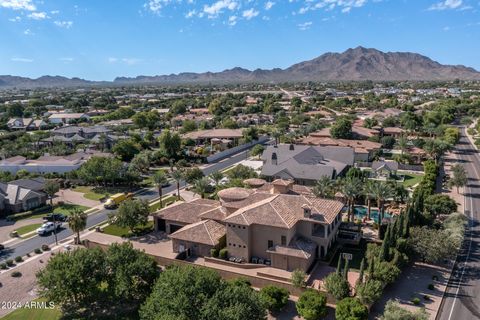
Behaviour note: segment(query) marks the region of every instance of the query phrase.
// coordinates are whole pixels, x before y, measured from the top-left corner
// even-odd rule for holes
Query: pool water
[[[363,219],[363,217],[367,216],[368,208],[364,206],[355,206],[355,218],[358,219]],[[377,209],[371,209],[371,213],[370,215],[371,219],[377,222],[378,222],[379,214],[379,213]],[[389,218],[392,216],[387,212],[385,212],[385,218]]]

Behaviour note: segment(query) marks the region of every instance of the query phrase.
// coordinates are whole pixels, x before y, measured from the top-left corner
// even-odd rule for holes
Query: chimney
[[[303,204],[305,205],[302,205],[302,207],[304,214],[304,218],[310,218],[311,216],[311,209],[307,204]]]
[[[271,158],[272,163],[273,165],[277,165],[277,156],[276,152],[273,152]]]
[[[289,149],[289,150],[293,151],[295,148],[294,149],[294,144],[290,144]]]

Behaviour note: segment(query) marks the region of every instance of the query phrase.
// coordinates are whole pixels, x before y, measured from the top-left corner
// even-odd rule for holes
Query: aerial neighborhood
[[[464,214],[467,176],[458,142],[479,146],[480,87],[475,83],[411,83],[400,86],[384,83],[366,83],[360,86],[347,83],[279,85],[205,86],[191,90],[181,87],[88,87],[80,89],[15,89],[0,91],[0,244],[0,290],[18,291],[15,296],[24,304],[37,298],[54,303],[56,313],[91,319],[120,312],[135,315],[127,319],[157,319],[155,311],[180,319],[235,319],[221,316],[210,318],[168,296],[169,289],[189,300],[233,289],[237,298],[252,306],[248,319],[279,319],[289,314],[308,319],[321,319],[335,315],[336,319],[436,319],[457,250],[461,247],[467,222]],[[25,279],[27,286],[16,288],[14,281]],[[195,280],[203,286],[187,294]],[[388,318],[388,313],[408,315],[400,318]],[[101,268],[118,271],[115,278]],[[0,310],[0,316],[16,311]],[[214,285],[216,293],[204,291]],[[73,283],[89,282],[79,288]]]

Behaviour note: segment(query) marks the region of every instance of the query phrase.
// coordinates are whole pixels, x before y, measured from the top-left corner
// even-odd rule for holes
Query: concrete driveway
[[[99,201],[91,200],[85,198],[83,193],[72,191],[74,190],[68,189],[61,189],[56,195],[55,199],[54,197],[54,202],[56,203],[60,201],[67,203],[73,204],[80,205],[90,208],[97,206],[102,203]]]

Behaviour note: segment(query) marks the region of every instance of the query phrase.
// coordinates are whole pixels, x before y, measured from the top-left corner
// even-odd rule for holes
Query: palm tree
[[[323,198],[331,198],[334,192],[333,193],[334,188],[334,184],[332,180],[327,176],[322,176],[316,183],[312,190],[316,197]]]
[[[279,141],[279,139],[282,135],[280,131],[279,130],[275,128],[272,133],[273,138],[274,136],[275,142],[275,146],[278,145]]]
[[[153,181],[155,185],[158,189],[159,196],[160,200],[159,198],[160,209],[161,208],[163,207],[162,198],[163,197],[162,190],[163,186],[168,183],[168,180],[166,175],[164,171],[163,170],[159,170],[157,171],[156,171],[153,177]]]
[[[367,180],[366,184],[364,186],[363,190],[363,194],[365,197],[367,201],[367,219],[370,220],[371,218],[371,209],[372,199],[374,199],[374,190],[376,182],[373,180]]]
[[[215,182],[214,183],[217,190],[220,183],[220,182],[224,177],[223,173],[219,171],[215,171],[209,175],[210,179],[211,179]]]
[[[384,210],[385,200],[393,196],[393,191],[391,187],[388,183],[384,182],[377,182],[374,187],[373,192],[374,197],[377,201],[377,204],[379,212],[379,225],[383,219],[384,215]]]
[[[362,193],[362,187],[363,183],[359,178],[354,177],[350,178],[342,179],[341,190],[347,201],[348,211],[348,215],[349,221],[353,221],[354,215],[354,207],[356,198]]]
[[[196,180],[195,180],[193,188],[194,192],[200,195],[202,199],[205,197],[205,192],[206,194],[209,184],[208,178],[204,177]]]
[[[180,183],[183,178],[184,180],[184,174],[182,170],[178,169],[177,169],[170,172],[170,176],[174,181],[175,179],[177,190],[177,195],[178,201],[180,198]]]
[[[88,217],[87,213],[79,209],[75,209],[70,215],[68,221],[69,228],[75,233],[77,234],[76,240],[76,244],[80,244],[80,232],[84,230],[86,228],[87,222],[87,217]]]
[[[404,135],[401,135],[397,141],[397,145],[401,151],[401,152],[402,157],[405,151],[408,147],[408,142],[409,144],[408,138]]]

